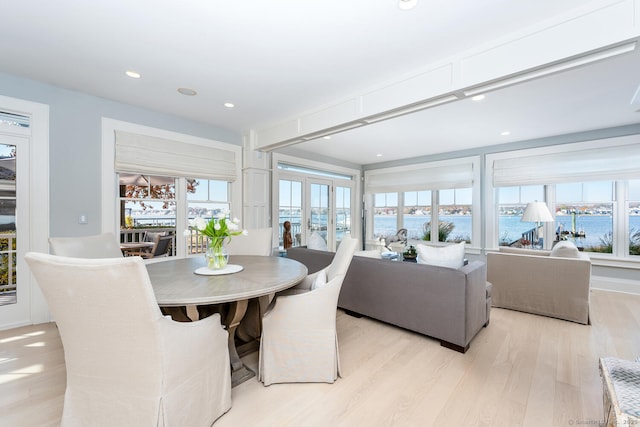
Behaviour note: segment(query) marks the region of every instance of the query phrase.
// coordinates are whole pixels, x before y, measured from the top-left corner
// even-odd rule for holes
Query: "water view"
[[[602,245],[601,239],[612,231],[612,218],[607,215],[586,215],[577,217],[576,224],[576,231],[582,230],[586,236],[574,239],[577,245],[587,247]],[[533,228],[534,224],[520,222],[520,216],[501,215],[499,220],[500,234],[500,240],[512,242],[520,238],[523,233]],[[466,240],[470,238],[472,231],[472,217],[468,215],[440,215],[439,220],[453,223],[454,227],[448,240]],[[397,231],[396,215],[375,215],[374,220],[375,237],[394,235]],[[404,225],[407,229],[409,239],[421,239],[423,235],[423,227],[426,222],[430,221],[430,217],[421,215],[404,215]],[[563,230],[572,230],[572,216],[557,216],[555,226],[562,224]],[[629,218],[631,230],[640,231],[640,215],[631,215]]]

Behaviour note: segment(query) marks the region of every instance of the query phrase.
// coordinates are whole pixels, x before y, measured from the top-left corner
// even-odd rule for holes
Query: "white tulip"
[[[206,227],[208,222],[203,218],[202,217],[198,217],[195,221],[195,229],[196,227],[199,231],[203,231]]]

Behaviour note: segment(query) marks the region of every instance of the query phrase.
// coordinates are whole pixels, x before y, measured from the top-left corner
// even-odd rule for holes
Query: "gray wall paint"
[[[101,227],[101,119],[105,117],[168,130],[242,146],[242,136],[235,132],[144,109],[22,78],[0,73],[0,95],[50,105],[50,236],[80,236],[100,233]],[[89,224],[79,225],[78,218],[81,213],[88,215]]]

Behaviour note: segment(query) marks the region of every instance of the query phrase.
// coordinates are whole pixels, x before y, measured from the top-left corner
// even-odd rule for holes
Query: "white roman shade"
[[[635,179],[640,178],[640,143],[620,145],[615,143],[615,138],[607,140],[601,140],[601,147],[528,156],[523,155],[493,160],[493,187],[542,184],[551,184],[567,182],[608,180],[623,179]],[[639,135],[635,136],[636,140],[640,139]]]
[[[203,145],[165,139],[115,130],[115,172],[120,172],[177,177],[185,177],[214,179],[232,182],[236,180],[236,157],[234,151]]]
[[[470,161],[456,164],[422,164],[417,167],[405,168],[394,168],[383,172],[378,170],[370,171],[365,171],[365,193],[378,193],[445,189],[473,187],[473,163]]]

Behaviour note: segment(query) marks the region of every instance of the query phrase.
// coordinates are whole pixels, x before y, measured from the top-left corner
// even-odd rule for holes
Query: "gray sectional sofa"
[[[354,256],[342,286],[338,306],[351,315],[369,317],[438,339],[443,346],[465,353],[471,341],[484,326],[488,325],[491,302],[491,286],[486,280],[486,264],[479,261],[473,261],[458,269],[425,265],[409,262]],[[334,253],[299,247],[287,249],[287,257],[301,262],[306,265],[311,274],[331,263]]]

